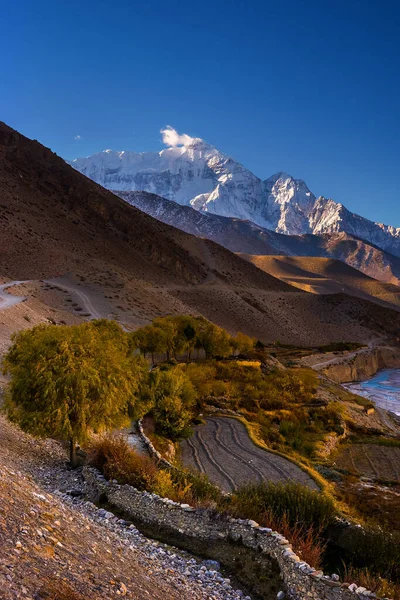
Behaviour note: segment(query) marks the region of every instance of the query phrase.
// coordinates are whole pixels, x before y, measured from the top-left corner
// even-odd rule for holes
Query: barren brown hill
[[[130,329],[161,314],[184,313],[202,314],[232,331],[241,330],[267,341],[281,340],[289,343],[316,344],[346,339],[364,341],[398,331],[400,324],[400,313],[345,294],[319,296],[296,289],[263,271],[213,242],[195,237],[160,222],[136,209],[83,176],[42,145],[1,124],[0,129],[0,275],[4,280],[31,280],[22,291],[28,301],[3,310],[1,314],[2,331],[9,334],[12,330],[45,320],[72,322],[90,316],[106,316],[119,319]],[[51,278],[54,285],[40,283]],[[54,281],[63,285],[55,288]]]
[[[264,271],[297,288],[316,294],[329,294],[344,293],[373,301],[393,308],[400,309],[400,287],[392,284],[376,280],[340,261],[326,258],[312,257],[264,256],[255,256],[242,254],[241,256]]]
[[[396,285],[400,285],[400,258],[346,232],[340,232],[318,235],[307,234],[301,235],[285,235],[264,228],[249,221],[199,211],[151,193],[135,191],[117,191],[116,194],[137,208],[165,223],[179,228],[188,233],[212,240],[234,252],[256,255],[320,257],[337,259],[376,279]]]

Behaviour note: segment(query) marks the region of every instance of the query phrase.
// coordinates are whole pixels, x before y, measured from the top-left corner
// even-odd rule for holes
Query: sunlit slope
[[[267,273],[295,287],[314,294],[332,294],[343,293],[394,306],[400,309],[400,287],[389,283],[378,281],[368,276],[340,261],[326,258],[310,257],[264,256],[258,256],[241,254],[241,256]]]

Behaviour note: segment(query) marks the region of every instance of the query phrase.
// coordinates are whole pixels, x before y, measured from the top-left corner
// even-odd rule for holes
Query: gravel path
[[[278,482],[295,481],[315,489],[319,489],[314,480],[305,472],[289,460],[255,446],[249,437],[245,426],[240,422],[231,418],[213,417],[207,419],[206,424],[197,426],[193,436],[181,444],[183,463],[207,474],[213,482],[227,492],[231,492],[246,483],[267,481]]]
[[[59,444],[51,440],[37,440],[21,432],[0,415],[0,583],[2,600],[48,598],[42,585],[67,586],[69,591],[63,598],[77,598],[71,591],[79,592],[79,599],[104,600],[124,596],[133,600],[182,600],[252,600],[240,590],[236,590],[220,571],[218,563],[197,559],[188,553],[146,538],[133,525],[83,499],[83,481],[79,470],[70,470],[66,464],[66,456]]]

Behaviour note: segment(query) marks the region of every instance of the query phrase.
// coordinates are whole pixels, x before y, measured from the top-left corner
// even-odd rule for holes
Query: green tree
[[[236,353],[241,354],[245,354],[253,349],[255,344],[255,340],[245,334],[238,332],[235,337],[231,337],[230,343],[234,356]]]
[[[176,318],[172,317],[163,317],[155,319],[152,324],[160,330],[160,335],[162,336],[166,354],[167,356],[167,360],[170,360],[171,356],[176,354],[179,346],[178,341],[178,328]]]
[[[218,356],[225,357],[230,355],[230,343],[231,337],[227,331],[201,317],[197,319],[197,346],[203,349],[207,358],[212,358]]]
[[[136,402],[140,382],[147,370],[141,358],[133,356],[129,349],[127,336],[117,324],[101,320],[74,326],[38,326],[13,336],[13,344],[3,360],[4,371],[12,376],[5,408],[11,420],[18,423],[23,430],[39,436],[53,436],[70,440],[70,460],[72,465],[76,465],[76,443],[84,442],[90,431],[104,431],[129,422],[129,416]]]
[[[153,399],[153,408],[152,413],[156,423],[156,427],[159,433],[173,439],[185,436],[190,432],[189,428],[190,422],[193,417],[193,410],[196,398],[196,393],[188,377],[180,369],[174,369],[168,370],[159,370],[153,371],[149,374],[150,380],[149,387],[151,395]]]
[[[190,316],[185,315],[183,316],[175,317],[178,329],[177,334],[177,340],[176,344],[178,351],[186,351],[187,361],[190,361],[191,355],[196,345],[197,339],[196,319]]]

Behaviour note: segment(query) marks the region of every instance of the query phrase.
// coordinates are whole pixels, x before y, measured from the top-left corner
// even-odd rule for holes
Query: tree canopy
[[[3,360],[4,372],[12,375],[6,407],[10,419],[18,423],[22,429],[35,435],[59,437],[70,440],[71,452],[71,462],[75,463],[75,445],[84,441],[90,431],[100,431],[119,426],[127,422],[136,402],[141,381],[147,372],[147,365],[141,358],[131,353],[126,335],[115,322],[100,320],[73,326],[38,326],[13,336],[13,344]]]
[[[130,334],[130,343],[132,348],[136,348],[145,356],[150,353],[153,361],[156,354],[166,355],[167,360],[184,353],[189,361],[194,350],[202,350],[207,358],[222,357],[248,352],[254,347],[254,340],[243,333],[238,333],[234,336],[230,335],[227,331],[202,317],[195,317],[187,315],[156,318],[151,324],[141,328]]]
[[[157,432],[173,440],[190,434],[190,423],[193,417],[193,410],[197,395],[190,380],[185,373],[175,368],[170,370],[162,370],[158,369],[150,373],[149,382],[149,389],[153,407],[151,412],[155,420]]]

